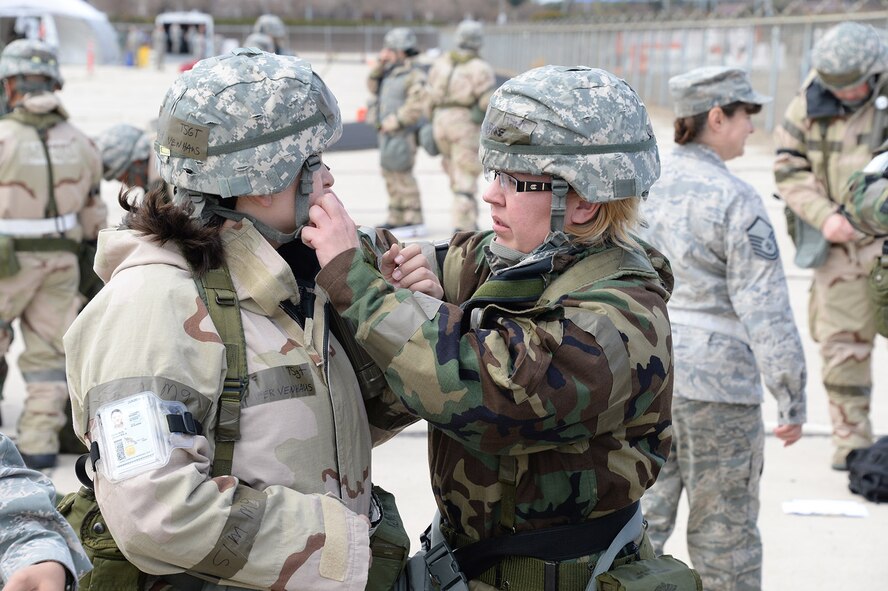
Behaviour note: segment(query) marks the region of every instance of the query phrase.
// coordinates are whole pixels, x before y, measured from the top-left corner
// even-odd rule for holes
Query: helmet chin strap
[[[566,213],[566,197],[570,188],[568,183],[564,179],[554,176],[552,178],[552,195],[550,221],[550,228],[552,232],[559,233],[564,233],[564,221]]]
[[[194,204],[194,211],[193,216],[207,219],[212,214],[234,221],[249,219],[263,237],[272,242],[279,244],[285,244],[295,240],[300,236],[302,229],[309,223],[309,198],[314,186],[314,174],[321,166],[321,158],[317,155],[310,155],[303,164],[295,195],[295,212],[296,230],[289,233],[284,233],[268,225],[251,215],[221,206],[217,199],[206,199],[204,194],[188,192],[188,196]]]

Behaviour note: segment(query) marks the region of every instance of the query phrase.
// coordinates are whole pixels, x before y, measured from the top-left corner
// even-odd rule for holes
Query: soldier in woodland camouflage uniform
[[[638,519],[629,544],[617,543],[621,562],[654,555],[642,531],[637,501],[653,483],[667,456],[671,437],[672,347],[666,303],[672,283],[668,262],[654,250],[641,247],[630,235],[639,202],[659,175],[659,155],[648,115],[638,96],[624,82],[605,71],[583,67],[544,66],[509,80],[493,94],[482,128],[480,157],[492,180],[483,197],[492,207],[493,231],[456,233],[443,258],[441,299],[397,288],[410,279],[417,245],[387,251],[377,273],[374,259],[341,237],[353,234],[353,224],[336,199],[322,197],[309,212],[315,227],[305,227],[302,239],[316,248],[323,268],[317,279],[336,309],[357,325],[357,335],[408,408],[431,424],[429,448],[433,490],[442,519],[441,532],[455,548],[493,538],[498,546],[529,532],[540,535],[521,556],[507,555],[474,569],[459,561],[474,590],[581,591],[594,576],[604,549],[613,541],[604,524],[628,527]],[[579,542],[566,542],[560,533],[565,525],[584,529]]]
[[[54,508],[55,490],[50,480],[40,473],[26,468],[16,448],[6,436],[0,434],[0,587],[7,591],[31,591],[37,589],[41,591],[73,591],[75,580],[90,570],[91,566],[73,529]]]
[[[381,227],[391,229],[400,237],[425,235],[419,188],[413,170],[417,148],[416,127],[422,117],[426,100],[426,74],[414,64],[412,58],[418,53],[416,34],[409,28],[394,28],[385,35],[384,44],[377,63],[372,69],[367,80],[368,87],[374,98],[368,112],[369,121],[375,124],[379,131],[380,162],[389,197],[388,215],[386,221]]]
[[[872,26],[846,21],[829,30],[816,43],[811,54],[814,70],[786,111],[784,121],[775,133],[777,152],[775,175],[778,191],[797,217],[819,231],[830,244],[825,262],[815,270],[809,305],[809,320],[812,337],[820,344],[823,363],[822,378],[829,399],[835,451],[831,462],[834,469],[847,469],[845,460],[849,450],[868,446],[873,441],[869,412],[872,388],[871,355],[875,335],[873,306],[867,296],[867,276],[881,244],[858,233],[842,214],[844,189],[852,173],[860,169],[869,161],[872,151],[884,141],[888,125],[886,90],[888,85],[888,49]]]
[[[729,173],[724,161],[740,156],[753,127],[749,116],[771,99],[754,92],[745,71],[728,67],[702,67],[669,80],[675,111],[675,147],[641,212],[649,225],[642,236],[672,260],[676,286],[668,307],[673,330],[675,372],[672,452],[655,485],[642,499],[649,535],[658,554],[673,531],[681,490],[686,488],[690,506],[686,540],[693,565],[700,573],[705,588],[722,591],[761,590],[761,542],[757,526],[760,481],[764,449],[761,376],[778,402],[778,426],[774,433],[788,446],[799,438],[806,415],[805,394],[806,370],[801,342],[791,310],[786,283],[775,237],[761,198],[751,186]]]
[[[79,316],[65,338],[76,431],[89,443],[103,426],[102,409],[139,400],[145,392],[180,403],[204,426],[200,434],[183,435],[186,446],[174,448],[166,465],[135,463],[134,469],[116,477],[98,470],[95,493],[106,523],[127,559],[149,574],[144,589],[175,589],[185,570],[217,582],[197,585],[197,589],[260,589],[364,590],[371,558],[368,531],[371,506],[370,448],[404,425],[387,422],[394,403],[391,391],[363,404],[359,383],[340,342],[331,334],[325,297],[314,291],[315,257],[296,238],[307,222],[308,202],[334,195],[332,176],[319,155],[342,134],[338,102],[305,60],[241,48],[227,55],[203,60],[173,83],[162,103],[156,151],[163,179],[178,189],[171,205],[160,188],[149,192],[139,207],[120,199],[128,213],[121,228],[101,232],[96,269],[107,284]],[[224,265],[231,275],[242,324],[248,387],[234,409],[222,394],[227,365],[226,350],[193,277]],[[230,471],[220,471],[218,433],[239,417]],[[132,425],[124,436],[139,436]],[[281,257],[289,246],[290,261]]]
[[[28,466],[36,468],[55,466],[59,450],[59,433],[66,421],[65,408],[68,399],[62,338],[80,306],[78,253],[81,241],[94,239],[106,216],[106,207],[97,194],[102,172],[100,157],[92,141],[67,121],[68,115],[55,92],[63,85],[54,51],[42,41],[20,40],[7,45],[0,57],[0,74],[12,111],[0,120],[0,227],[2,271],[0,275],[0,355],[5,355],[12,338],[11,322],[19,317],[24,350],[17,362],[27,386],[27,398],[18,426],[18,446]]]
[[[456,31],[457,49],[446,53],[436,60],[429,72],[429,102],[432,116],[435,141],[441,153],[444,170],[449,176],[451,188],[454,194],[453,223],[456,231],[477,230],[477,203],[475,199],[478,177],[482,171],[478,155],[480,135],[480,124],[495,85],[495,76],[491,66],[479,57],[478,53],[483,43],[483,31],[480,22],[468,20],[460,23]]]

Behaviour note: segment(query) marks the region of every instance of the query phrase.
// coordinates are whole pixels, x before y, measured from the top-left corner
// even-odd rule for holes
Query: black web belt
[[[559,562],[573,559],[605,551],[638,509],[639,501],[605,516],[580,523],[533,530],[484,539],[454,550],[453,555],[467,580],[475,579],[507,557],[524,556],[548,561]]]

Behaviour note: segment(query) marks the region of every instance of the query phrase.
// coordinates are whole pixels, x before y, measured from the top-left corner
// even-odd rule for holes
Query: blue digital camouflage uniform
[[[668,306],[674,337],[675,381],[673,407],[674,435],[671,454],[655,485],[642,499],[649,535],[658,553],[672,532],[682,488],[687,488],[690,505],[687,545],[694,568],[700,572],[706,590],[760,589],[762,550],[757,526],[759,481],[763,463],[764,433],[760,408],[763,397],[760,375],[778,402],[778,423],[804,423],[806,370],[800,338],[794,322],[777,243],[761,198],[751,186],[731,174],[720,157],[710,147],[693,142],[676,147],[641,210],[649,225],[642,235],[672,260],[676,286]]]
[[[76,535],[68,523],[56,510],[54,505],[55,491],[51,481],[42,473],[26,468],[16,447],[6,436],[0,433],[0,588],[2,588],[12,574],[21,568],[44,561],[56,561],[63,565],[69,572],[80,577],[90,570],[91,566]]]

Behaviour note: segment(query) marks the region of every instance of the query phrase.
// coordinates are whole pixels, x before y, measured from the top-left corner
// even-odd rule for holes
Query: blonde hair
[[[577,242],[589,244],[599,244],[608,242],[624,248],[641,248],[630,232],[637,226],[639,217],[639,198],[633,197],[603,203],[592,220],[580,225],[570,225],[566,230],[575,237]]]

